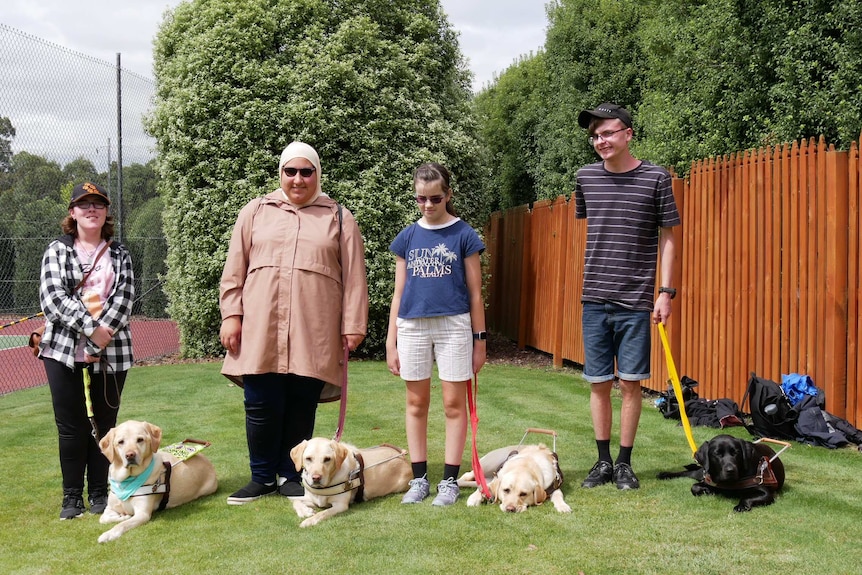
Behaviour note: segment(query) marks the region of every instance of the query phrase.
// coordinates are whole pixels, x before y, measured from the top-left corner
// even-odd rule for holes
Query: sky
[[[3,0],[0,10],[0,23],[64,48],[114,64],[119,52],[123,69],[152,79],[152,42],[165,11],[178,4],[181,0]],[[460,33],[459,44],[474,75],[473,89],[477,91],[492,81],[522,55],[536,52],[544,43],[547,20],[544,0],[442,0],[442,5],[454,29]]]

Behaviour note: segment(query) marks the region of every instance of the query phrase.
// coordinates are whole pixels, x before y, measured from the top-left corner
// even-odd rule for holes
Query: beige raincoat
[[[308,205],[298,208],[286,201],[280,189],[262,198],[252,200],[240,212],[233,231],[220,285],[220,307],[222,320],[232,316],[242,316],[242,328],[239,354],[227,353],[221,373],[230,376],[270,373],[292,374],[320,379],[327,384],[321,395],[322,400],[336,399],[340,392],[344,354],[341,335],[367,333],[368,299],[363,239],[354,217],[346,208],[342,208],[342,221],[339,225],[337,202],[322,194]]]

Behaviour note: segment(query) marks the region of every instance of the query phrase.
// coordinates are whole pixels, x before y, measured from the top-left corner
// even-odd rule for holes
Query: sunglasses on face
[[[445,196],[419,196],[415,197],[417,204],[424,204],[428,201],[431,201],[431,203],[436,205],[441,203],[445,198]]]
[[[74,204],[77,208],[84,210],[93,209],[98,210],[102,210],[107,208],[106,204],[98,202],[82,202]]]
[[[304,178],[309,178],[315,173],[316,169],[315,167],[307,168],[285,167],[283,169],[284,174],[288,177],[295,177],[298,173]]]

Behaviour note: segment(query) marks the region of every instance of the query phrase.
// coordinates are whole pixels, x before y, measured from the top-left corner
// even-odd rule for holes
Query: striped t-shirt
[[[680,225],[680,217],[672,194],[671,175],[663,168],[643,160],[638,167],[626,173],[613,173],[606,170],[603,161],[585,166],[578,171],[575,195],[576,219],[588,219],[582,302],[614,303],[630,309],[650,311],[655,307],[653,298],[657,266],[659,228]]]

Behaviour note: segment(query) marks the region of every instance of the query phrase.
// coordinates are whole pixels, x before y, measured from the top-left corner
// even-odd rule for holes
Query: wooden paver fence
[[[857,352],[862,331],[859,309],[862,292],[862,246],[860,207],[862,200],[862,163],[857,142],[846,151],[837,151],[820,138],[695,162],[687,179],[674,178],[673,189],[682,218],[674,267],[677,298],[667,327],[678,372],[698,380],[701,397],[742,399],[750,371],[779,382],[784,373],[808,374],[826,393],[827,411],[862,425],[862,364]],[[488,254],[488,327],[526,346],[552,354],[556,366],[566,361],[583,364],[580,295],[587,222],[574,219],[574,201],[564,196],[492,214],[485,231]],[[652,377],[643,386],[656,391],[666,390],[668,375],[657,329],[652,342]]]

